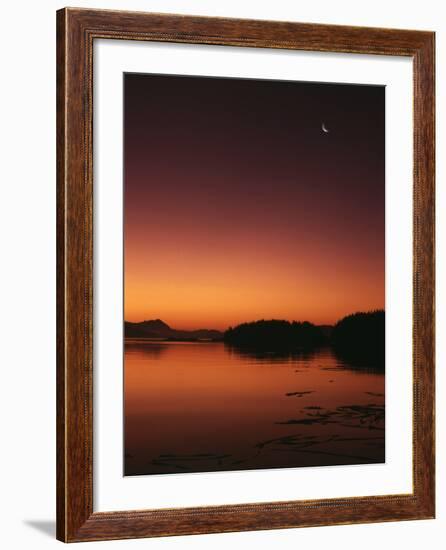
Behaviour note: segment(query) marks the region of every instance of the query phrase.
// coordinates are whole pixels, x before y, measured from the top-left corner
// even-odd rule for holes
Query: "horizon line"
[[[193,331],[200,330],[213,330],[221,332],[236,326],[247,323],[251,323],[259,321],[278,321],[297,322],[302,323],[307,322],[317,326],[328,326],[333,327],[337,322],[346,317],[360,313],[371,313],[381,311],[385,312],[385,307],[381,308],[378,308],[366,310],[357,310],[339,317],[340,318],[331,323],[319,323],[313,322],[307,319],[302,319],[302,320],[273,317],[263,317],[235,323],[229,323],[225,329],[219,329],[200,325],[195,328],[179,329],[173,326],[159,317],[148,318],[137,321],[131,321],[124,318],[124,323],[132,323],[136,324],[141,323],[155,321],[159,321],[165,324],[170,328],[175,328],[175,330]]]

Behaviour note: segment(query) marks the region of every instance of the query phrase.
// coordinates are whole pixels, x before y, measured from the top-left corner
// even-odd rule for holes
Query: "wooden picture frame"
[[[430,32],[201,17],[66,8],[57,12],[57,373],[57,539],[68,542],[267,529],[433,518],[435,506],[434,439],[434,33]],[[413,60],[414,124],[413,245],[413,493],[407,494],[173,509],[100,512],[93,511],[93,295],[93,149],[92,144],[93,42],[98,39],[170,42],[314,51],[407,56]]]

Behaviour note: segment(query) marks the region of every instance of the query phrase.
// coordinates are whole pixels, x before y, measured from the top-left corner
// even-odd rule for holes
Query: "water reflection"
[[[259,362],[272,363],[292,362],[298,361],[304,364],[312,359],[316,354],[320,354],[322,348],[310,349],[286,349],[278,351],[270,351],[239,346],[225,343],[224,345],[230,354],[238,354],[241,358],[252,359]],[[328,370],[348,369],[353,370],[362,370],[372,372],[384,372],[384,363],[380,358],[374,357],[363,357],[357,356],[340,351],[336,349],[328,348],[337,360],[336,366],[324,367]]]
[[[126,358],[132,354],[141,355],[146,355],[153,358],[157,358],[159,357],[168,350],[168,345],[166,342],[160,341],[136,339],[127,339],[126,338],[124,348]]]
[[[278,351],[271,351],[246,347],[248,346],[237,346],[233,344],[224,343],[225,348],[229,354],[237,354],[240,358],[254,360],[260,363],[277,363],[310,360],[318,351],[314,349],[286,349]]]
[[[228,470],[375,463],[384,461],[384,374],[378,370],[359,369],[344,362],[329,349],[281,354],[256,353],[216,343],[128,341],[125,348],[125,475],[219,471]]]
[[[385,369],[385,358],[380,354],[371,355],[367,354],[363,355],[344,350],[336,349],[336,347],[333,351],[339,362],[343,364],[347,368],[354,370],[360,370],[372,372],[380,372],[384,373]]]

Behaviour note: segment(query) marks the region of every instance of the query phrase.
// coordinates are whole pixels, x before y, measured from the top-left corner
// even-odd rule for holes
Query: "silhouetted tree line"
[[[359,366],[367,366],[372,364],[384,369],[385,355],[385,313],[382,309],[370,312],[360,312],[349,315],[342,319],[334,326],[331,337],[331,343],[336,353],[342,358]]]
[[[330,344],[339,358],[360,367],[372,366],[379,369],[384,368],[385,342],[385,314],[383,310],[368,312],[360,312],[349,315],[338,321],[330,332],[309,322],[291,322],[284,320],[262,320],[241,324],[233,328],[229,328],[224,334],[223,338],[226,343],[242,350],[253,350],[279,352],[297,350],[312,350]]]
[[[224,334],[224,341],[232,345],[236,346],[252,348],[265,349],[273,351],[286,349],[313,348],[320,346],[326,343],[326,338],[322,330],[318,327],[308,322],[291,322],[284,320],[260,320],[254,322],[244,323],[233,328],[229,328]]]

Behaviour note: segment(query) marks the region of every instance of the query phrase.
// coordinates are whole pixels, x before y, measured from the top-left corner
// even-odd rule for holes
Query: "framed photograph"
[[[64,8],[57,13],[58,341],[57,358],[57,538],[67,542],[433,518],[435,503],[434,462],[434,32],[414,31]]]

